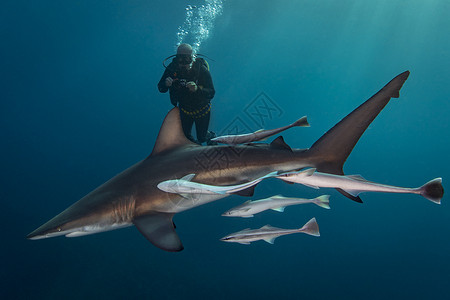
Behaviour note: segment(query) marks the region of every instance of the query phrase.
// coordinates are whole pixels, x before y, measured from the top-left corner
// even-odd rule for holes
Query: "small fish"
[[[403,193],[418,194],[439,205],[444,192],[442,184],[442,178],[436,178],[417,188],[406,188],[387,185],[371,182],[358,175],[349,175],[347,176],[316,172],[314,168],[298,172],[288,172],[277,177],[283,180],[301,184],[318,189],[322,187],[334,188],[338,188],[356,198],[361,192],[376,192],[399,193]]]
[[[232,194],[252,187],[260,182],[264,179],[271,177],[275,177],[279,174],[276,172],[271,172],[271,173],[246,183],[236,185],[224,186],[216,186],[204,184],[199,183],[191,181],[196,174],[191,174],[187,175],[180,179],[172,180],[167,180],[160,183],[157,186],[159,189],[166,192],[180,194],[180,195],[187,194]]]
[[[303,233],[314,236],[320,236],[319,228],[315,218],[313,218],[305,224],[302,228],[296,229],[284,229],[273,227],[269,225],[265,225],[259,229],[255,229],[253,230],[248,228],[243,230],[226,236],[220,239],[221,241],[228,242],[236,242],[242,244],[249,244],[254,241],[263,240],[273,245],[275,239],[280,236],[295,233]]]
[[[310,126],[307,120],[306,115],[295,122],[287,126],[282,127],[275,129],[269,130],[265,130],[261,129],[252,133],[237,135],[230,135],[220,136],[210,140],[213,141],[231,145],[243,144],[266,139],[269,137],[279,133],[293,127],[308,127]]]
[[[301,204],[313,203],[323,208],[330,209],[329,202],[329,195],[323,195],[319,197],[313,199],[293,198],[285,197],[281,195],[278,195],[259,200],[253,201],[249,200],[244,203],[229,210],[222,214],[222,216],[233,217],[241,217],[246,218],[253,217],[253,215],[269,209],[271,209],[279,212],[283,212],[286,206]]]

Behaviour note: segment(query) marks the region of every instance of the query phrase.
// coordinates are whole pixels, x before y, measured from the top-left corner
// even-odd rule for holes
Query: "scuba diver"
[[[169,89],[170,99],[171,103],[175,106],[179,105],[180,111],[180,115],[183,131],[187,138],[196,143],[201,144],[206,141],[208,145],[214,145],[218,143],[209,141],[216,136],[213,132],[208,130],[210,120],[211,100],[215,96],[215,91],[207,62],[202,58],[196,57],[191,46],[183,43],[178,46],[176,55],[170,56],[164,60],[163,64],[166,69],[158,84],[158,90],[162,93],[166,93]],[[191,134],[194,122],[196,127],[197,141]],[[171,63],[166,67],[164,62],[171,57],[174,57]]]

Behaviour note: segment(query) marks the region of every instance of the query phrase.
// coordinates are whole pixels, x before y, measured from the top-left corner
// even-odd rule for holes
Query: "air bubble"
[[[186,10],[186,18],[182,26],[178,27],[177,38],[177,46],[183,43],[188,43],[192,45],[194,52],[198,53],[202,42],[208,39],[213,28],[215,18],[223,13],[223,0],[205,0],[205,4],[197,7],[198,6],[187,5]]]

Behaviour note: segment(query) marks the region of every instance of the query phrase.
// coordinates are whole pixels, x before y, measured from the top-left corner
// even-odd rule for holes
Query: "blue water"
[[[447,299],[450,263],[450,214],[447,195],[440,206],[414,195],[362,194],[363,204],[354,203],[332,190],[316,190],[271,179],[259,184],[253,200],[277,194],[307,198],[330,193],[332,210],[327,210],[311,205],[291,206],[283,213],[265,212],[249,219],[223,218],[220,213],[248,199],[234,196],[175,215],[177,230],[186,249],[179,253],[168,253],[154,247],[133,227],[79,238],[56,238],[34,241],[25,240],[27,234],[104,182],[150,153],[163,118],[171,106],[167,94],[159,94],[156,85],[163,71],[161,60],[174,53],[180,27],[186,20],[185,4],[175,1],[16,1],[4,1],[0,12],[1,60],[0,138],[1,142],[1,245],[0,294],[2,299],[411,299]],[[216,89],[211,129],[221,133],[234,121],[238,128],[259,129],[259,121],[266,128],[280,127],[306,115],[313,127],[291,129],[283,134],[287,143],[295,148],[306,148],[344,116],[376,92],[397,74],[409,69],[412,73],[401,91],[401,97],[391,101],[362,137],[344,166],[346,174],[360,174],[373,181],[414,188],[436,177],[443,177],[445,189],[450,173],[449,153],[450,71],[450,2],[446,0],[416,0],[232,1],[223,2],[223,12],[213,20],[210,35],[200,44],[199,51],[215,60],[209,62]],[[286,228],[298,228],[313,216],[317,218],[322,236],[292,235],[278,238],[273,246],[262,241],[247,245],[223,243],[218,238],[247,227],[258,228],[266,224]],[[278,112],[257,121],[249,111],[260,98],[275,106]],[[190,5],[202,5],[203,1],[189,1]]]

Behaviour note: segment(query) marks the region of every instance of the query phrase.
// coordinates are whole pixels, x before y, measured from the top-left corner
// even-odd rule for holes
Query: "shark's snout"
[[[46,223],[30,233],[25,237],[28,239],[34,240],[46,238],[53,237],[66,234],[60,226],[53,227],[48,225],[48,223]]]
[[[80,226],[76,223],[75,218],[70,219],[72,217],[66,210],[61,213],[48,221],[27,235],[27,238],[33,240],[41,239],[59,236],[66,235],[77,230]]]

